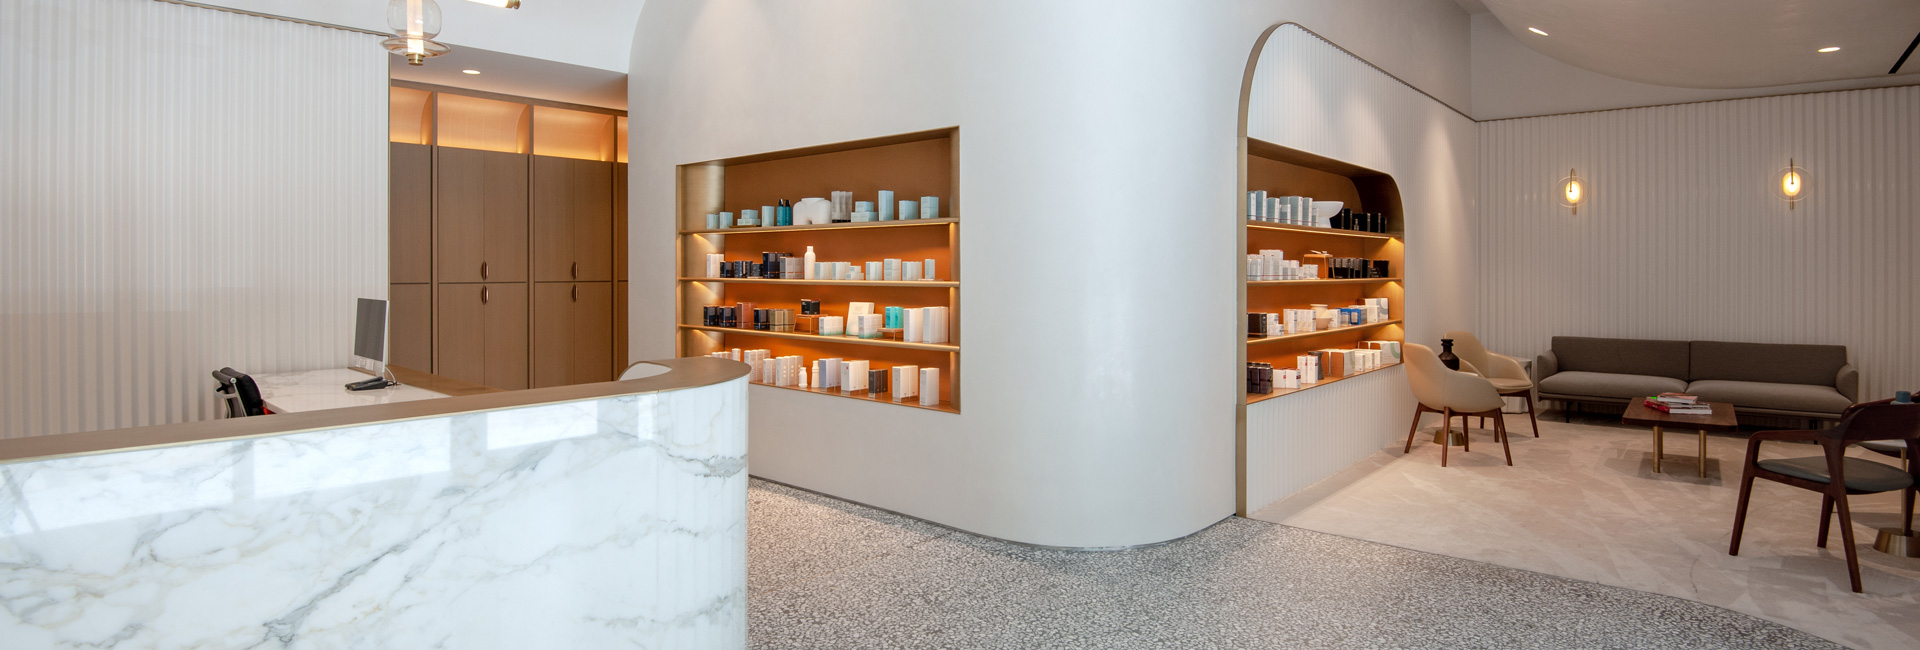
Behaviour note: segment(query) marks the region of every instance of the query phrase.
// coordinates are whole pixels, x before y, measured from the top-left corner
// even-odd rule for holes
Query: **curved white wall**
[[[1236,137],[1242,75],[1254,41],[1284,11],[1340,16],[1338,28],[1358,32],[1367,18],[1354,9],[1327,9],[1304,2],[1241,2],[1203,13],[1174,1],[913,3],[849,0],[797,3],[656,0],[647,4],[635,36],[630,79],[633,354],[642,357],[672,354],[673,330],[673,305],[675,164],[958,125],[962,201],[964,414],[954,415],[782,391],[756,391],[753,402],[752,473],[990,536],[1036,544],[1097,548],[1151,543],[1188,535],[1233,512],[1237,340]]]

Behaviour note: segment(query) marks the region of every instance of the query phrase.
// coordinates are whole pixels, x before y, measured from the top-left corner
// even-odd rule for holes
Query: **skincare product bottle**
[[[921,196],[920,215],[920,219],[939,219],[939,197],[935,196]]]
[[[804,262],[803,270],[804,274],[804,279],[815,279],[815,273],[816,255],[812,246],[808,246],[803,258]]]
[[[894,192],[890,190],[879,190],[877,193],[876,207],[878,212],[878,219],[881,221],[890,221],[895,219],[895,213],[896,205]]]
[[[781,199],[776,207],[776,212],[775,225],[783,226],[792,225],[792,207],[789,199]]]
[[[902,220],[911,220],[919,218],[919,202],[910,200],[903,200],[898,202],[898,218]]]
[[[937,280],[935,269],[935,259],[929,258],[924,260],[922,272],[922,276],[924,280],[933,281]]]

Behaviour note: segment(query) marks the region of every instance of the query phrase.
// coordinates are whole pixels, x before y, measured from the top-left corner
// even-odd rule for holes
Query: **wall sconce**
[[[1588,180],[1578,178],[1574,170],[1570,169],[1568,176],[1560,180],[1556,188],[1556,195],[1561,204],[1572,209],[1572,214],[1577,215],[1578,208],[1587,198],[1590,189]]]
[[[1779,196],[1789,204],[1790,211],[1796,203],[1804,197],[1808,180],[1805,169],[1796,166],[1790,157],[1789,165],[1778,172],[1776,190]]]

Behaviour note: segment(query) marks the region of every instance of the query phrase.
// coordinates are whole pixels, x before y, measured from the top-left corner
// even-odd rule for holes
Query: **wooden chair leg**
[[[1448,451],[1450,447],[1450,432],[1451,420],[1453,414],[1450,408],[1443,408],[1443,428],[1441,440],[1442,442],[1442,468],[1446,467],[1448,460]]]
[[[1834,509],[1834,500],[1831,496],[1823,494],[1822,505],[1822,516],[1818,531],[1818,536],[1816,546],[1820,548],[1826,548],[1829,535],[1829,528]]]
[[[1536,438],[1540,437],[1535,411],[1534,402],[1531,397],[1531,390],[1523,395],[1532,429],[1533,434]]]
[[[1843,491],[1836,499],[1840,518],[1841,533],[1853,592],[1858,593],[1863,592],[1861,577],[1859,569],[1857,553],[1853,532],[1849,504]]]
[[[1462,415],[1462,443],[1463,453],[1471,451],[1470,443],[1471,439],[1471,431],[1468,425],[1468,415]]]
[[[1734,523],[1729,550],[1729,556],[1737,556],[1740,546],[1754,477],[1750,465],[1743,474],[1740,491],[1736,508],[1736,517]]]
[[[1494,421],[1495,423],[1497,437],[1500,439],[1506,458],[1506,463],[1509,467],[1513,465],[1510,447],[1508,443],[1506,428],[1503,417],[1495,417]]]
[[[1403,454],[1410,453],[1412,444],[1416,433],[1421,416],[1427,411],[1423,404],[1416,403],[1416,410],[1413,417]]]

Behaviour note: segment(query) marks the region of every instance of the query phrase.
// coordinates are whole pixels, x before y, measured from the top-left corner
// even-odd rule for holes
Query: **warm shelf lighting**
[[[469,75],[477,75],[481,74],[481,71],[474,69],[463,69],[462,72]]]
[[[388,24],[395,36],[382,40],[382,45],[396,55],[406,57],[410,65],[422,65],[425,59],[450,53],[450,47],[431,39],[437,36],[441,28],[441,11],[435,0],[390,0],[387,12]]]
[[[1825,47],[1817,50],[1817,52],[1822,53],[1829,53],[1838,51],[1842,48],[1838,47]]]
[[[1528,30],[1539,35],[1544,36],[1548,36],[1548,33],[1536,27],[1529,27]]]
[[[1578,178],[1574,170],[1570,169],[1569,174],[1559,182],[1556,188],[1557,197],[1563,206],[1572,208],[1572,213],[1577,215],[1578,208],[1586,199],[1590,191],[1587,180]]]
[[[510,9],[518,9],[521,3],[520,0],[468,0],[471,2],[496,7]]]
[[[1807,188],[1808,179],[1806,170],[1797,166],[1790,157],[1789,165],[1778,172],[1778,184],[1776,188],[1779,197],[1788,203],[1790,210],[1794,208],[1797,201],[1803,199]]]

